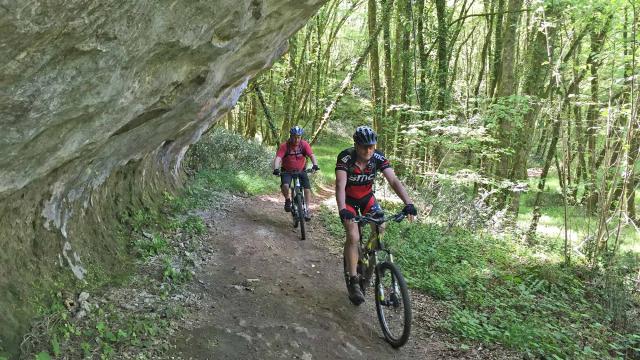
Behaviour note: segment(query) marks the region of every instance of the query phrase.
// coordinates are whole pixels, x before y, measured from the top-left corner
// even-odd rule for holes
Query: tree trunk
[[[371,98],[373,117],[373,126],[375,131],[379,133],[382,127],[380,121],[381,116],[380,111],[381,91],[379,69],[378,40],[377,42],[377,35],[370,52],[369,66],[371,83]],[[368,0],[368,33],[370,38],[376,35],[377,21],[377,13],[376,4],[377,0]]]
[[[476,84],[474,88],[474,92],[475,106],[474,113],[477,113],[479,110],[479,96],[481,84],[482,84],[484,79],[486,67],[486,62],[490,44],[491,44],[491,39],[493,28],[493,15],[485,15],[487,31],[480,58],[481,64],[479,70],[480,72],[478,76]],[[485,0],[484,4],[485,6],[485,12],[492,13],[495,5],[494,1],[491,2],[491,6],[487,6],[487,1]]]
[[[389,1],[383,12],[383,18],[381,26],[378,26],[374,35],[370,38],[367,46],[356,62],[352,70],[347,75],[343,81],[339,90],[334,97],[333,101],[327,106],[320,122],[310,141],[310,145],[316,142],[319,135],[331,116],[337,105],[350,86],[355,75],[359,70],[367,57],[371,49],[377,42],[377,37],[382,29],[382,25],[387,20],[384,14],[389,14],[389,7],[393,5],[393,0],[389,0]]]
[[[424,24],[424,0],[416,0],[417,12],[417,34],[416,38],[418,55],[419,55],[419,67],[418,65],[419,81],[417,96],[418,101],[421,110],[427,110],[429,107],[427,103],[427,90],[426,75],[428,63],[426,52],[423,30]]]
[[[277,131],[272,118],[271,113],[266,103],[262,92],[258,84],[259,83],[254,83],[254,89],[262,106],[264,113],[269,125],[271,132],[274,146],[278,141],[278,136]]]
[[[289,41],[288,67],[285,76],[288,85],[287,86],[283,102],[284,116],[280,133],[283,136],[288,133],[288,130],[291,126],[293,108],[295,99],[294,100],[295,86],[294,76],[296,72],[296,62],[295,60],[297,52],[297,36],[293,36]],[[277,141],[283,140],[281,138]]]
[[[488,96],[489,98],[493,98],[497,82],[500,75],[499,73],[501,68],[500,61],[501,61],[503,32],[504,0],[498,0],[498,5],[496,17],[494,48],[494,52],[492,66]]]
[[[591,76],[590,86],[591,94],[591,102],[587,111],[587,146],[589,155],[588,160],[590,181],[587,191],[587,207],[592,212],[596,207],[599,195],[595,185],[596,181],[597,162],[596,135],[599,106],[599,81],[598,72],[601,61],[597,56],[602,48],[607,30],[605,26],[599,33],[592,32],[590,38],[591,53],[587,59],[587,65],[589,68]]]
[[[257,108],[255,98],[252,96],[250,96],[250,115],[248,118],[246,129],[246,137],[250,139],[254,139],[256,135],[257,129]]]
[[[438,49],[437,53],[438,63],[438,70],[437,77],[438,91],[437,110],[444,111],[447,107],[448,89],[447,91],[448,66],[447,40],[448,38],[448,24],[446,16],[446,0],[435,0],[438,25],[437,35]]]
[[[536,119],[541,108],[541,104],[540,100],[551,92],[545,90],[545,85],[550,78],[550,72],[551,54],[548,44],[552,44],[555,37],[555,32],[554,28],[550,28],[545,32],[541,30],[537,30],[533,43],[528,48],[526,71],[523,82],[523,94],[527,95],[531,97],[530,108],[524,116],[522,126],[520,130],[515,136],[520,142],[514,144],[514,157],[511,169],[510,177],[515,180],[519,180],[523,181],[527,179],[527,164],[528,156],[531,150],[533,136]],[[547,19],[555,17],[557,8],[551,5],[545,11]],[[519,201],[511,201],[511,207],[510,211],[516,215],[519,211]],[[544,149],[547,141],[547,132],[543,130],[540,142],[542,145],[540,149]],[[552,80],[549,84],[550,88],[554,86]],[[517,193],[514,197],[518,198]]]
[[[516,94],[516,81],[514,73],[515,54],[517,45],[516,38],[522,0],[509,0],[508,9],[509,11],[503,32],[504,44],[500,63],[499,78],[497,84],[497,98],[509,97]],[[514,146],[512,139],[514,138],[513,129],[513,119],[509,118],[501,117],[499,121],[499,137],[502,149],[510,149]],[[513,176],[511,176],[512,156],[503,152],[496,170],[496,174],[498,178],[504,179],[508,178],[512,180]]]
[[[507,20],[503,30],[503,45],[500,64],[499,78],[497,84],[497,96],[502,97],[516,94],[517,83],[514,72],[516,51],[518,46],[517,41],[518,26],[520,17],[520,10],[522,6],[523,0],[509,0]]]
[[[410,47],[411,39],[410,27],[408,25],[412,16],[411,11],[411,0],[402,0],[398,2],[402,7],[403,12],[401,18],[403,26],[402,27],[402,46],[400,55],[401,65],[400,104],[409,105],[408,93],[411,85],[410,82],[411,66],[412,68]],[[405,136],[400,135],[398,145],[400,149],[399,158],[408,158],[406,150],[410,150],[405,141]],[[409,114],[404,110],[400,115],[400,119],[399,128],[403,134],[407,127],[409,122]]]
[[[528,242],[531,244],[536,231],[539,220],[541,216],[540,201],[546,180],[547,175],[553,159],[556,154],[557,145],[561,126],[560,115],[564,109],[568,106],[571,95],[578,90],[578,86],[585,73],[583,69],[574,79],[567,89],[566,93],[565,93],[556,118],[554,121],[552,130],[551,141],[547,152],[543,169],[539,181],[536,196],[534,202],[532,219],[527,236]],[[558,90],[558,83],[551,81],[549,94],[551,95]]]
[[[380,0],[383,7],[382,21],[380,25],[383,29],[384,70],[384,88],[384,98],[382,106],[382,130],[379,137],[379,146],[383,151],[387,151],[388,144],[390,143],[389,122],[387,109],[392,102],[393,94],[393,86],[391,48],[390,20],[391,16],[388,12],[392,11],[392,6],[388,5],[394,1],[392,0]]]

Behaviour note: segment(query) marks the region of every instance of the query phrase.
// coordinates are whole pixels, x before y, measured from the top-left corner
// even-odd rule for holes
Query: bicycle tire
[[[301,240],[305,240],[306,238],[306,233],[304,215],[304,208],[303,199],[300,193],[296,197],[296,205],[298,209],[297,213],[298,217],[297,222],[298,220],[300,228],[301,236]]]
[[[293,203],[291,212],[293,224],[293,228],[297,228],[299,221],[298,223],[297,211],[295,203]]]
[[[408,340],[411,331],[412,313],[408,289],[405,281],[399,269],[392,263],[386,261],[377,265],[375,276],[375,302],[378,319],[386,341],[394,348],[398,348],[404,345]],[[402,307],[402,323],[401,330],[399,334],[389,328],[389,321],[394,317],[393,310],[396,317],[400,312],[395,312],[401,303]],[[380,291],[380,286],[393,285],[394,278],[397,283],[397,287],[400,292],[401,299],[398,301],[395,288],[385,289],[384,293]],[[387,284],[388,280],[384,279],[386,274],[391,275],[391,283]],[[385,299],[386,295],[390,299]],[[396,298],[393,300],[394,294]],[[391,307],[389,302],[392,302]]]
[[[297,211],[295,200],[296,198],[296,194],[294,188],[290,188],[291,196],[291,201],[292,201],[291,205],[291,209],[290,213],[292,217],[293,228],[297,228],[298,224]]]

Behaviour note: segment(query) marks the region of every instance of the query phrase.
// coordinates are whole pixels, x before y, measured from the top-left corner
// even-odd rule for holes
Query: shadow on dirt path
[[[398,350],[392,349],[382,338],[370,292],[363,306],[355,307],[348,301],[341,271],[343,259],[327,251],[327,236],[317,218],[308,223],[307,240],[299,241],[299,232],[292,228],[289,215],[283,212],[280,195],[266,195],[252,198],[238,198],[227,204],[225,211],[207,212],[202,214],[210,230],[208,242],[216,252],[196,271],[193,291],[201,300],[196,310],[187,315],[185,329],[174,335],[174,352],[168,358],[193,359],[412,359],[473,358],[494,358],[485,353],[455,351],[447,341],[440,340],[438,334],[423,328],[415,322],[430,322],[418,314],[414,320],[414,330],[408,344]],[[422,299],[420,306],[428,306],[428,300]]]

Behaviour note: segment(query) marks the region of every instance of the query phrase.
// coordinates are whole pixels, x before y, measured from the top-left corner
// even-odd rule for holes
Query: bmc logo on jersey
[[[381,161],[384,161],[385,159],[383,155],[379,153],[375,152],[374,151],[373,157]]]
[[[351,158],[351,156],[349,155],[347,155],[345,156],[340,160],[344,163],[347,163]]]
[[[364,174],[359,175],[355,175],[349,176],[348,180],[351,182],[360,183],[366,183],[371,181],[375,178],[376,174],[374,172],[373,174],[367,175],[362,175]]]

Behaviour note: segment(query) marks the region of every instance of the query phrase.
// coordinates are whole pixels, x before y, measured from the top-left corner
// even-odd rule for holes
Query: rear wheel
[[[306,238],[305,226],[304,215],[304,206],[303,199],[301,195],[302,194],[298,194],[295,199],[297,210],[297,222],[299,223],[301,234],[301,240],[305,240]]]
[[[385,339],[395,348],[403,346],[407,341],[410,334],[412,317],[410,301],[407,285],[402,275],[398,269],[393,263],[387,262],[383,262],[377,266],[375,284],[375,301],[377,314]]]

